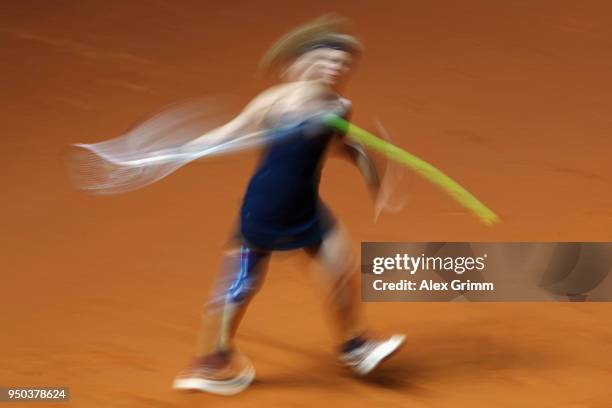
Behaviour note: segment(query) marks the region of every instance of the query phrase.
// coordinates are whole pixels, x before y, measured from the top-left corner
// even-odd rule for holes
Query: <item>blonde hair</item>
[[[264,55],[259,64],[258,71],[264,75],[270,75],[279,73],[281,71],[296,58],[305,52],[318,47],[323,47],[327,45],[333,46],[353,54],[360,54],[362,50],[361,42],[355,37],[347,33],[347,19],[334,15],[329,14],[320,17],[297,28],[285,35],[274,44]]]

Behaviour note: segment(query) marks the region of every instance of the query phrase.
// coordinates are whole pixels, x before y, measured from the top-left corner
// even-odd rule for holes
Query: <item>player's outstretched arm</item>
[[[212,145],[216,145],[227,142],[250,133],[263,130],[264,119],[278,97],[278,92],[274,89],[265,91],[253,99],[235,118],[223,125],[214,129],[191,141],[184,146],[190,149],[206,148]]]

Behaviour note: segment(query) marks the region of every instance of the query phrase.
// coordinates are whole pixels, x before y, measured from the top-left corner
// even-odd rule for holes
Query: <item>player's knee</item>
[[[337,235],[327,239],[322,246],[319,256],[324,267],[335,274],[343,274],[354,270],[356,266],[356,258],[354,253],[347,238],[341,235]]]
[[[227,301],[235,304],[239,304],[247,302],[260,290],[261,286],[261,279],[257,276],[250,276],[241,281],[237,281],[237,283],[229,288],[227,294]]]
[[[241,253],[238,271],[233,281],[227,291],[227,301],[234,303],[242,303],[247,301],[258,292],[261,287],[265,273],[265,269],[269,254],[264,252],[256,252],[243,247]]]

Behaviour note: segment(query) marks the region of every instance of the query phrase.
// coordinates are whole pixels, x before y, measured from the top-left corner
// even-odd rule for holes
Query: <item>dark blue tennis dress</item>
[[[309,119],[296,125],[272,130],[271,138],[260,163],[248,185],[240,213],[240,231],[242,240],[250,247],[266,250],[287,250],[319,245],[335,223],[334,217],[319,198],[319,185],[324,155],[329,144],[335,133],[333,129],[322,124],[320,120]]]

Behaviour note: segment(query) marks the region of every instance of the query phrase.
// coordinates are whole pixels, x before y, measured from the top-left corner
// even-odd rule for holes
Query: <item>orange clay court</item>
[[[369,381],[356,379],[336,365],[331,332],[309,262],[301,253],[274,257],[263,291],[255,298],[236,341],[257,367],[257,381],[242,394],[230,398],[171,390],[172,378],[193,354],[201,309],[217,271],[224,242],[232,230],[245,184],[256,159],[252,151],[192,164],[160,182],[134,193],[94,198],[73,191],[62,166],[61,154],[70,143],[102,141],[121,134],[132,124],[168,103],[197,95],[232,95],[236,111],[267,84],[253,77],[261,53],[285,30],[332,10],[349,17],[367,49],[345,93],[353,100],[356,124],[373,130],[376,119],[382,120],[396,144],[434,164],[463,185],[499,214],[503,222],[489,229],[438,189],[415,175],[403,181],[411,199],[400,214],[383,215],[375,225],[368,193],[356,170],[342,161],[329,160],[323,175],[322,196],[351,232],[357,250],[360,241],[612,241],[612,174],[610,170],[612,91],[612,5],[604,1],[458,2],[448,0],[363,2],[197,1],[26,1],[5,3],[0,38],[3,52],[2,79],[2,270],[0,326],[0,386],[69,386],[71,403],[56,406],[91,407],[303,406],[368,407],[612,407],[612,305],[605,303],[368,303],[367,317],[375,331],[407,333],[407,345]]]

